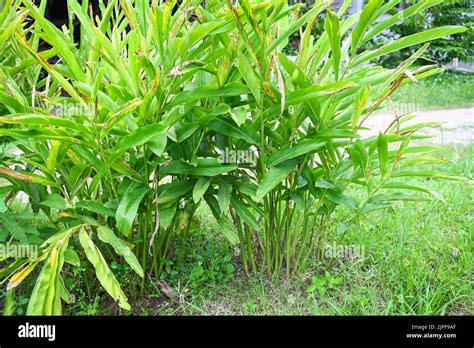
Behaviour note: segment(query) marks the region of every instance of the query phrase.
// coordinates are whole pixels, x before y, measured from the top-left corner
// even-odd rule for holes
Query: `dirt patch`
[[[474,139],[474,108],[456,109],[429,111],[422,111],[418,112],[416,117],[404,124],[404,126],[427,122],[439,122],[440,126],[433,127],[422,129],[419,133],[433,136],[433,138],[424,140],[423,142],[437,145],[458,144],[470,144]],[[390,114],[375,114],[368,119],[363,125],[371,130],[361,131],[362,136],[369,136],[376,135],[380,132],[384,132],[387,128],[395,119],[394,115]]]

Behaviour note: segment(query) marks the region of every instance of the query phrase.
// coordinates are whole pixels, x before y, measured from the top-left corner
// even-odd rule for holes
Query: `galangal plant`
[[[93,265],[100,283],[122,308],[129,309],[129,304],[103,256],[117,252],[145,282],[145,272],[158,277],[169,249],[172,233],[187,230],[190,219],[196,207],[189,194],[199,176],[215,176],[236,168],[231,165],[221,165],[218,160],[197,158],[201,136],[187,118],[192,102],[221,92],[218,87],[204,86],[200,94],[189,94],[185,89],[197,79],[200,71],[213,71],[216,52],[210,51],[212,34],[224,28],[224,19],[200,23],[191,16],[197,1],[187,1],[173,14],[174,1],[149,6],[147,1],[108,1],[107,5],[101,4],[101,18],[88,16],[88,2],[69,1],[70,25],[59,29],[43,17],[46,0],[38,8],[30,0],[12,1],[2,10],[1,63],[0,109],[2,113],[0,135],[14,149],[1,154],[0,175],[10,182],[9,201],[14,200],[19,192],[27,194],[33,211],[48,215],[58,232],[43,242],[40,254],[30,258],[19,258],[2,270],[2,277],[8,281],[7,288],[12,290],[43,261],[43,265],[31,298],[28,314],[56,314],[61,312],[60,297],[65,298],[61,278],[63,263],[69,260],[68,255],[84,254]],[[173,163],[185,163],[194,163],[195,173],[179,176],[161,169]],[[247,90],[242,84],[229,85],[228,94],[239,95]],[[46,50],[38,51],[39,42],[48,44]],[[77,31],[80,35],[79,43],[74,41]],[[71,245],[82,245],[82,252]]]
[[[419,199],[401,190],[429,193],[426,189],[403,182],[407,176],[447,177],[439,173],[404,170],[405,165],[424,160],[434,147],[410,146],[410,141],[422,137],[415,132],[429,124],[404,125],[414,115],[397,115],[386,131],[367,139],[360,135],[365,120],[379,108],[399,86],[439,73],[437,66],[412,66],[427,48],[427,44],[395,69],[384,69],[369,62],[395,51],[464,31],[463,27],[435,28],[396,40],[373,51],[361,51],[360,45],[400,21],[438,3],[424,0],[387,19],[382,16],[397,5],[398,1],[371,0],[360,14],[345,16],[351,1],[345,1],[336,14],[330,9],[331,1],[317,1],[312,9],[299,16],[300,5],[289,6],[286,1],[206,1],[205,7],[197,0],[183,1],[178,8],[175,1],[115,0],[100,2],[101,16],[89,16],[88,1],[69,0],[69,25],[58,29],[43,17],[46,0],[38,7],[29,0],[10,0],[0,13],[0,61],[0,135],[13,149],[0,156],[0,175],[10,182],[8,200],[14,200],[20,191],[27,195],[33,211],[48,216],[57,231],[47,237],[36,256],[16,259],[0,272],[10,292],[38,266],[42,265],[28,308],[28,314],[61,314],[61,300],[69,297],[62,278],[64,263],[77,264],[83,255],[90,261],[103,288],[125,309],[131,308],[122,289],[106,263],[117,254],[144,280],[132,283],[131,293],[135,293],[137,283],[143,289],[145,274],[158,279],[175,233],[186,233],[197,206],[205,202],[222,227],[222,234],[239,247],[242,263],[247,271],[265,271],[276,278],[284,271],[289,275],[304,272],[323,238],[332,213],[339,206],[351,210],[355,216],[390,206],[394,201]],[[302,41],[296,58],[282,53],[292,34],[299,30]],[[319,16],[325,16],[325,32],[319,37],[312,37],[312,27]],[[361,201],[349,195],[347,188],[361,186],[367,194]],[[39,42],[48,44],[40,51]]]
[[[422,12],[440,1],[420,1],[395,15],[384,19],[385,14],[398,5],[399,1],[370,0],[362,12],[347,17],[346,12],[351,2],[346,0],[336,14],[330,9],[331,1],[316,1],[314,7],[301,16],[297,16],[299,5],[288,7],[285,1],[257,2],[239,1],[237,5],[229,0],[222,16],[233,21],[236,30],[217,36],[222,45],[228,48],[227,59],[222,62],[227,69],[224,79],[218,74],[214,83],[224,85],[234,81],[244,82],[251,92],[236,103],[223,98],[213,106],[222,109],[227,104],[233,110],[208,124],[216,153],[232,153],[238,169],[219,179],[217,199],[212,193],[206,198],[215,216],[224,222],[231,218],[236,227],[242,261],[247,270],[265,270],[277,278],[283,269],[287,274],[305,272],[312,256],[320,246],[332,214],[338,205],[349,210],[356,216],[391,206],[394,201],[421,199],[409,191],[429,193],[426,189],[406,183],[406,178],[415,176],[449,178],[439,173],[405,170],[406,165],[428,160],[426,154],[436,151],[435,147],[410,145],[410,141],[424,136],[415,133],[432,123],[405,125],[415,115],[401,114],[395,116],[389,127],[377,136],[363,138],[360,134],[366,120],[402,85],[442,72],[437,66],[413,66],[429,46],[427,42],[464,31],[465,27],[448,27],[436,28],[398,39],[372,51],[362,51],[361,45],[400,21]],[[370,63],[380,57],[419,44],[425,45],[395,69],[385,69]],[[300,31],[301,42],[297,57],[289,57],[283,53],[291,35]],[[324,33],[319,37],[312,37],[312,28],[319,16],[325,16]],[[362,187],[367,194],[359,200],[346,193],[350,187]],[[254,155],[245,157],[239,164],[239,155],[246,152]],[[209,3],[209,8],[219,7],[219,1]],[[253,164],[245,160],[254,156],[256,160]],[[204,12],[210,21],[214,16]]]

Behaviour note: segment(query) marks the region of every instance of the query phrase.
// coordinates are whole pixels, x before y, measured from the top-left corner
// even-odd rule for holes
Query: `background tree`
[[[470,28],[465,32],[453,35],[446,40],[431,43],[429,49],[426,51],[425,58],[431,59],[441,64],[447,64],[457,58],[462,61],[472,61],[474,36],[472,29],[472,5],[470,1],[466,0],[447,0],[423,12],[405,19],[385,33],[373,39],[367,43],[367,48],[372,48],[379,47],[380,45],[404,36],[415,34],[429,28],[434,28],[446,25],[462,25]],[[414,46],[408,50],[398,51],[381,58],[380,63],[386,67],[393,67],[397,65],[416,51],[421,46]],[[415,0],[406,0],[401,4],[399,8],[394,8],[390,14],[393,15],[406,8],[408,4],[416,4]]]
[[[431,17],[431,27],[439,27],[445,25],[463,25],[471,29],[463,33],[453,35],[450,40],[445,40],[432,43],[430,51],[432,58],[442,63],[448,63],[457,58],[463,61],[472,61],[473,53],[474,34],[472,28],[473,20],[472,1],[464,0],[448,0],[442,4],[433,8],[429,13]]]

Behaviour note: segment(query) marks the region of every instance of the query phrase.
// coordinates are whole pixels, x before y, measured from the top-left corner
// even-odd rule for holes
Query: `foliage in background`
[[[471,62],[474,55],[473,7],[472,2],[464,0],[437,0],[437,5],[427,9],[425,12],[421,12],[409,17],[401,17],[400,21],[388,31],[382,33],[367,43],[367,47],[377,47],[400,37],[411,35],[430,28],[435,28],[447,25],[463,25],[469,29],[464,32],[455,34],[449,37],[449,39],[436,41],[432,43],[426,53],[425,58],[443,64],[451,63],[455,58],[460,61]],[[380,58],[380,62],[383,66],[392,67],[397,65],[416,51],[421,45],[416,45],[411,48],[406,50],[393,52],[392,54]],[[413,0],[404,1],[402,9],[407,9],[409,5],[413,5],[418,2]],[[389,12],[393,16],[400,15],[401,8],[396,8]]]
[[[474,32],[473,28],[474,22],[474,5],[472,1],[460,0],[448,0],[428,13],[432,16],[431,27],[438,27],[448,25],[462,25],[469,28],[466,32],[453,35],[450,40],[440,41],[434,42],[430,49],[431,58],[441,63],[448,63],[457,58],[461,61],[472,62],[474,55]]]
[[[441,64],[449,64],[455,59],[471,63],[474,53],[473,8],[472,2],[464,0],[441,0],[429,1],[437,4],[413,15],[410,10],[401,15],[401,12],[413,5],[420,4],[419,0],[397,0],[397,5],[385,15],[398,17],[397,23],[387,30],[380,33],[365,44],[365,48],[372,49],[399,38],[413,34],[427,29],[450,25],[462,25],[468,27],[467,31],[452,35],[449,39],[436,41],[431,44],[424,56],[425,59],[435,61]],[[422,45],[416,45],[409,49],[393,52],[379,58],[379,63],[386,67],[395,67],[417,50]],[[301,39],[299,32],[295,32],[292,36],[290,43],[286,48],[286,53],[295,54]],[[313,34],[318,37],[324,30],[323,26],[324,18],[319,17],[313,27]],[[314,0],[293,0],[293,4],[301,3],[305,5],[300,11],[302,15],[313,6]],[[384,0],[386,4],[394,1]]]

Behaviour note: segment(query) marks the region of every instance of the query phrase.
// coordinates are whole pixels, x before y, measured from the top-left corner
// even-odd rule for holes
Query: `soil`
[[[406,122],[403,126],[426,122],[441,122],[440,126],[432,127],[421,130],[419,133],[432,135],[434,137],[423,142],[437,145],[458,144],[462,144],[466,145],[470,143],[474,140],[474,108],[459,109],[428,111],[420,111],[414,119]],[[361,131],[362,136],[376,135],[380,132],[384,132],[389,125],[393,122],[395,118],[393,114],[373,114],[363,125],[371,130]]]

